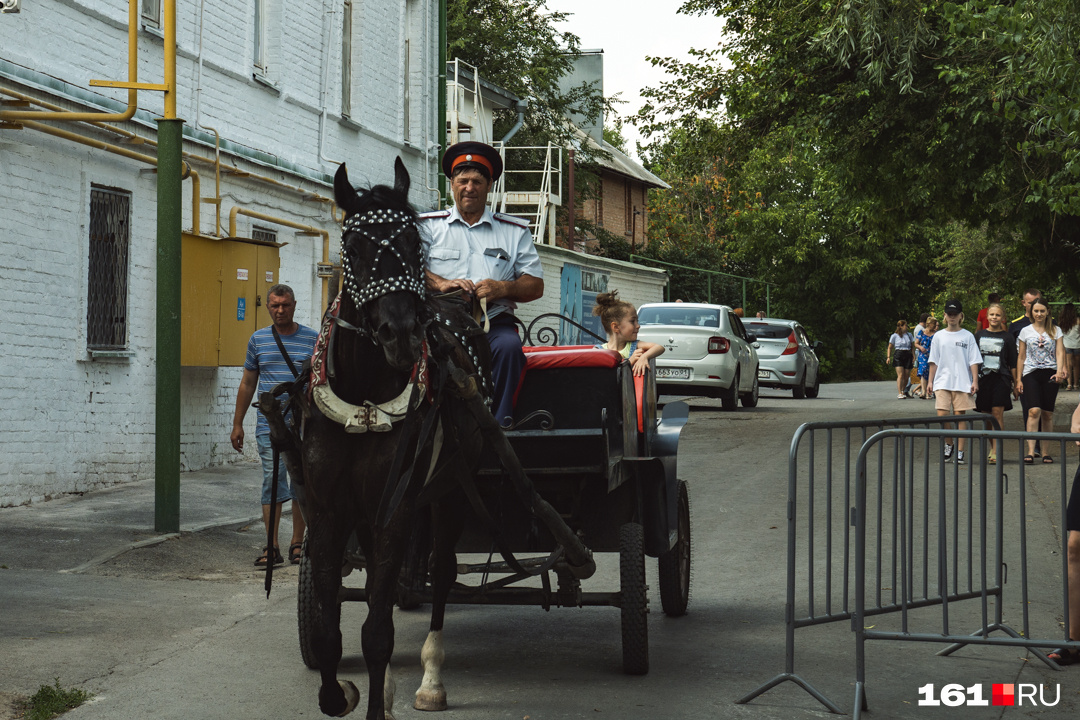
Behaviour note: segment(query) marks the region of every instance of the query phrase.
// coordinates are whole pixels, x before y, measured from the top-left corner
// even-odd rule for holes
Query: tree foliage
[[[846,331],[858,340],[883,333],[898,316],[914,316],[948,291],[980,304],[989,289],[1008,295],[1026,284],[1080,291],[1080,279],[1074,271],[1080,246],[1080,54],[1080,19],[1075,0],[971,0],[967,1],[855,0],[809,3],[792,0],[687,0],[682,12],[720,15],[725,21],[725,36],[718,48],[692,51],[690,60],[651,59],[669,73],[669,81],[643,92],[648,101],[636,120],[650,142],[645,149],[651,168],[675,188],[671,199],[685,214],[679,233],[722,241],[728,258],[779,284],[776,295],[784,311],[833,336]],[[707,201],[684,189],[710,165],[723,168],[728,185]],[[752,209],[724,207],[731,195],[758,200]],[[662,237],[672,222],[660,211],[656,230]]]
[[[591,118],[597,117],[605,102],[599,88],[583,83],[565,92],[559,81],[573,69],[572,57],[580,51],[580,39],[574,33],[557,30],[556,25],[568,17],[567,13],[547,11],[546,0],[447,0],[447,31],[448,59],[457,58],[477,68],[483,78],[529,101],[523,128],[515,138],[515,144],[534,145],[567,141],[571,138],[565,119],[572,110]],[[515,114],[506,113],[496,118],[495,138],[502,137],[517,119]]]

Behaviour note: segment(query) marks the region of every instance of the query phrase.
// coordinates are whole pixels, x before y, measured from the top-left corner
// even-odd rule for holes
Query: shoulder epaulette
[[[435,211],[431,211],[418,214],[420,220],[428,219],[445,218],[450,216],[451,212],[448,210],[439,210]]]
[[[493,213],[494,218],[500,221],[515,225],[528,230],[528,222],[522,218],[501,213]]]

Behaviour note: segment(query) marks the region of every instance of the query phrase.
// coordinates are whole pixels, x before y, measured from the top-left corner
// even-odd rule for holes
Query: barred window
[[[118,350],[127,348],[128,324],[128,268],[129,260],[131,193],[94,186],[91,190],[90,225],[88,276],[87,347],[93,350]]]
[[[145,26],[157,28],[161,26],[161,0],[141,0],[141,16]]]
[[[253,226],[252,231],[252,239],[260,242],[275,243],[277,242],[277,234],[275,230],[271,229],[261,228],[257,226]]]

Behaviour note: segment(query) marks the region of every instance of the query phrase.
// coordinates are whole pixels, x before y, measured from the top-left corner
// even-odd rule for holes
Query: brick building
[[[597,144],[593,138],[581,132],[579,136],[583,142],[602,149],[609,157],[601,157],[593,171],[597,174],[599,186],[593,196],[585,200],[577,211],[577,215],[626,240],[633,250],[644,248],[648,244],[647,229],[647,194],[650,189],[665,189],[669,187],[666,183],[606,141]],[[575,244],[578,248],[592,239],[576,237]]]
[[[21,13],[0,15],[0,280],[7,382],[0,385],[0,506],[9,506],[154,475],[156,204],[156,122],[164,110],[161,92],[139,91],[136,114],[124,122],[3,121],[14,111],[69,110],[117,113],[127,105],[127,91],[90,86],[91,79],[128,80],[128,0],[37,0],[21,3]],[[187,166],[201,177],[201,188],[193,188],[194,174],[183,182],[183,230],[219,239],[229,234],[280,244],[275,280],[291,285],[297,293],[299,323],[317,325],[324,283],[315,273],[324,251],[318,231],[329,232],[332,253],[337,251],[337,224],[330,214],[332,172],[347,160],[354,185],[392,181],[394,157],[401,156],[413,179],[412,203],[423,209],[436,206],[438,139],[438,3],[434,0],[332,0],[290,4],[275,0],[222,0],[212,3],[180,3],[177,9],[177,115],[185,120],[183,147]],[[182,468],[192,470],[237,459],[228,438],[241,367],[189,364],[181,369]],[[162,83],[164,55],[160,1],[135,0],[138,11],[138,81]],[[227,227],[231,209],[240,208],[234,232]],[[256,413],[248,412],[251,433]]]

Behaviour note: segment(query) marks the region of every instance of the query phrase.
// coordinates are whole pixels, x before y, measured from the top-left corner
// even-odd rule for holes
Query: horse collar
[[[324,317],[312,360],[311,381],[311,396],[316,405],[326,417],[344,426],[347,433],[386,432],[392,429],[394,423],[403,419],[409,410],[413,389],[417,387],[417,406],[426,396],[430,401],[430,385],[428,367],[429,347],[426,340],[422,343],[420,360],[414,365],[410,379],[401,393],[392,400],[382,403],[366,402],[362,405],[354,405],[339,398],[330,386],[328,368],[332,334],[339,322],[338,315],[341,299],[340,294],[330,306]]]

